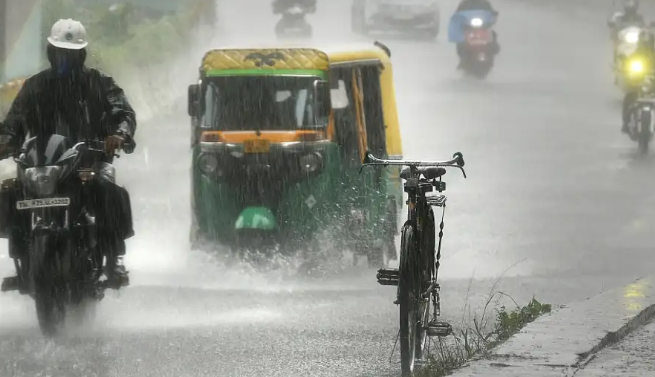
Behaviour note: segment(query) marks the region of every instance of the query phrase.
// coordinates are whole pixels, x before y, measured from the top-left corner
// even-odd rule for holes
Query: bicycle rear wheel
[[[420,283],[419,283],[421,272],[418,262],[420,256],[414,226],[410,224],[405,224],[402,229],[401,238],[401,246],[399,264],[399,278],[398,293],[400,321],[400,339],[401,369],[403,377],[410,375],[414,370],[415,362],[417,355],[417,344],[422,337],[422,328],[419,328],[420,321],[422,314],[419,307],[420,297]]]

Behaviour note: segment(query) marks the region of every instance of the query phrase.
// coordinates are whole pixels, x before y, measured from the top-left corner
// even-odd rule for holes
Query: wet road
[[[635,145],[619,132],[620,94],[613,87],[608,65],[610,58],[603,11],[583,16],[554,7],[542,8],[528,4],[509,7],[509,1],[496,1],[502,17],[497,29],[503,49],[493,73],[485,82],[465,79],[455,72],[456,54],[443,33],[437,43],[378,37],[392,48],[405,153],[407,158],[444,158],[459,150],[466,156],[469,180],[455,174],[448,174],[450,204],[447,216],[442,275],[444,315],[455,323],[461,320],[470,277],[474,278],[468,303],[476,309],[485,298],[494,279],[511,267],[498,287],[522,302],[533,296],[553,304],[578,300],[653,271],[652,244],[655,156],[638,157]],[[188,252],[189,121],[181,114],[143,123],[139,131],[141,151],[119,161],[119,179],[133,192],[138,236],[129,243],[133,286],[102,301],[95,323],[53,342],[43,341],[36,326],[32,301],[14,294],[0,295],[0,376],[168,376],[398,376],[397,355],[388,361],[397,330],[397,310],[393,303],[393,289],[377,286],[373,269],[344,267],[348,262],[329,266],[326,278],[297,277],[293,266],[269,273],[253,272],[244,267],[228,270],[206,255]],[[257,8],[255,0],[244,0],[222,7],[224,23],[219,38],[229,43],[269,41],[274,22],[267,6]],[[348,33],[349,13],[347,2],[334,2],[312,19],[317,41],[329,43],[357,39]],[[197,59],[178,69],[197,70]],[[10,271],[7,259],[2,259],[0,272]],[[248,21],[237,15],[254,12]],[[180,93],[186,93],[186,83],[180,84]],[[450,6],[443,6],[443,14],[450,14]]]

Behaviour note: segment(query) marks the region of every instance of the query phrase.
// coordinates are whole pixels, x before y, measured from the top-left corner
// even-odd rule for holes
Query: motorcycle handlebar
[[[106,142],[98,140],[88,140],[86,141],[78,142],[74,147],[77,151],[81,147],[85,147],[87,151],[102,153],[105,153]],[[127,154],[132,154],[137,144],[132,140],[122,142],[121,150]],[[120,155],[114,153],[114,157],[120,158]]]
[[[390,160],[377,158],[369,151],[367,151],[360,171],[367,166],[399,166],[422,167],[433,167],[456,168],[460,170],[465,178],[467,177],[464,169],[465,163],[462,152],[457,152],[453,155],[453,159],[445,161],[431,161],[409,160]]]

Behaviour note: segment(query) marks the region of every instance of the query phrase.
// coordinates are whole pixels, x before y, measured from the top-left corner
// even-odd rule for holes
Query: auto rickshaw
[[[370,264],[381,265],[385,257],[395,257],[394,238],[397,228],[397,205],[403,196],[400,182],[390,182],[389,171],[360,172],[360,160],[367,149],[395,158],[401,158],[400,142],[389,58],[381,47],[367,46],[363,49],[325,51],[312,48],[218,49],[207,52],[203,58],[198,84],[189,86],[188,110],[192,125],[192,210],[191,241],[194,247],[217,243],[239,249],[297,250],[317,248],[318,235],[329,233],[336,247],[348,247],[359,254],[367,254]]]

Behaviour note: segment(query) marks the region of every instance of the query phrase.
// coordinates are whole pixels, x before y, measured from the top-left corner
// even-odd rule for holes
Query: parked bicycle
[[[377,275],[378,284],[397,286],[397,299],[394,303],[399,305],[400,317],[400,329],[399,333],[402,375],[409,375],[413,372],[416,360],[423,359],[426,346],[427,337],[443,337],[452,334],[452,327],[448,322],[439,321],[440,311],[440,287],[437,280],[443,235],[446,195],[425,195],[435,189],[440,193],[446,190],[446,183],[441,179],[449,167],[461,169],[465,179],[464,161],[462,153],[455,153],[451,161],[427,161],[387,160],[378,158],[367,151],[362,167],[398,165],[405,166],[400,173],[401,179],[405,180],[404,190],[408,195],[407,207],[408,211],[407,219],[401,230],[401,245],[398,269],[379,269]],[[435,251],[436,235],[436,226],[433,206],[442,207],[438,246]]]

